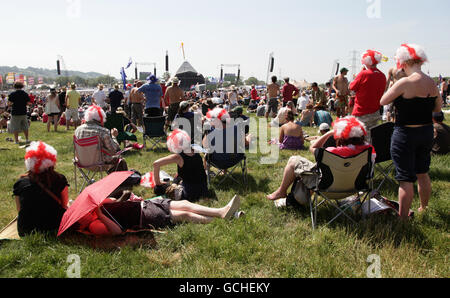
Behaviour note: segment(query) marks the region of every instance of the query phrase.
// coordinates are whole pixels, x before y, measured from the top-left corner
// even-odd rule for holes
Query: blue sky
[[[392,59],[380,67],[384,72],[393,65],[393,56],[398,46],[405,42],[417,43],[424,46],[431,62],[424,67],[433,75],[450,74],[450,22],[448,16],[450,12],[450,0],[409,1],[403,0],[344,0],[340,1],[322,0],[313,1],[293,0],[268,1],[264,0],[219,1],[193,0],[152,1],[136,0],[123,1],[115,0],[79,0],[79,15],[77,15],[77,0],[21,0],[19,10],[17,2],[2,0],[0,17],[3,25],[10,28],[9,34],[3,37],[0,48],[0,65],[54,68],[57,55],[62,55],[69,70],[94,71],[119,76],[120,67],[125,65],[130,57],[139,62],[157,62],[160,75],[164,67],[164,57],[167,49],[170,56],[170,70],[173,74],[183,61],[180,45],[185,42],[186,57],[198,71],[209,76],[219,76],[221,64],[240,64],[243,77],[255,76],[265,80],[269,53],[274,51],[276,60],[275,73],[297,79],[322,82],[330,78],[333,61],[339,59],[342,65],[350,67],[350,51],[355,50],[361,53],[367,49],[376,49]],[[367,8],[375,4],[380,2],[380,18],[368,18]],[[133,77],[135,72],[130,69],[128,76]],[[224,72],[236,72],[233,68]]]

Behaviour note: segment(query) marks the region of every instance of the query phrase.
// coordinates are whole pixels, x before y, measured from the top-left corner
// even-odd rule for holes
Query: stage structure
[[[206,83],[204,76],[196,71],[193,67],[188,61],[184,61],[183,63],[178,70],[175,75],[180,81],[180,88],[184,90],[184,91],[188,91],[192,89],[193,86],[204,84]]]
[[[135,62],[135,79],[138,80],[146,80],[146,78],[152,73],[150,72],[143,72],[139,73],[138,70],[138,66],[154,66],[153,73],[156,77],[157,68],[156,70],[156,63],[152,62]]]
[[[240,77],[240,64],[221,64],[220,81],[219,81],[221,85],[223,85],[224,77],[224,67],[228,67],[233,68],[237,67],[237,75],[235,84],[238,85],[238,84]]]

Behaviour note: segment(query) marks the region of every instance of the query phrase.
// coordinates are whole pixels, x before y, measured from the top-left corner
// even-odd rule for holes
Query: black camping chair
[[[396,182],[389,176],[394,170],[394,165],[392,161],[391,152],[391,141],[394,130],[394,123],[390,122],[385,123],[374,127],[371,131],[371,140],[372,144],[375,149],[377,156],[374,168],[377,173],[377,175],[374,180],[378,179],[380,177],[384,178],[383,179],[379,186],[374,190],[379,191],[382,187],[387,181],[391,183],[396,186],[398,186]],[[382,163],[386,163],[385,165],[381,165]]]
[[[153,150],[157,148],[163,148],[162,143],[166,140],[167,136],[165,131],[165,127],[167,116],[161,116],[159,117],[143,117],[144,123],[144,129],[143,138],[144,148],[147,148],[146,144],[146,140],[149,140],[151,144],[149,149]]]
[[[239,144],[234,144],[233,152],[227,152],[226,148],[227,146],[224,141],[223,147],[221,152],[211,151],[206,155],[206,159],[208,186],[210,186],[212,180],[215,178],[219,180],[218,185],[222,184],[225,180],[230,179],[239,184],[245,187],[247,186],[247,158],[245,154],[245,148],[240,148]],[[235,179],[232,175],[234,171],[239,168],[242,170],[242,180]],[[239,134],[239,127],[235,126],[233,130],[235,134]],[[213,173],[212,168],[218,169],[218,173]],[[225,135],[224,140],[227,139]]]

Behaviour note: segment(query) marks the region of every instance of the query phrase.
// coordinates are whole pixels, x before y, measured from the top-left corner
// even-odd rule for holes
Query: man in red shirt
[[[286,106],[288,102],[293,101],[293,96],[295,96],[299,95],[299,89],[297,88],[293,85],[289,83],[290,79],[289,78],[285,78],[285,84],[282,89],[283,102],[283,106]]]
[[[363,70],[358,75],[350,85],[350,89],[356,93],[355,103],[352,115],[362,122],[363,122],[367,130],[369,141],[370,139],[370,130],[378,124],[379,120],[381,120],[380,107],[380,101],[386,88],[386,77],[376,66],[381,62],[383,57],[381,53],[369,50],[362,57]]]
[[[30,92],[29,96],[30,98],[30,103],[33,105],[35,102],[35,96]]]
[[[258,91],[256,90],[255,85],[252,85],[251,95],[251,99],[253,100],[257,100],[259,99],[258,95]]]

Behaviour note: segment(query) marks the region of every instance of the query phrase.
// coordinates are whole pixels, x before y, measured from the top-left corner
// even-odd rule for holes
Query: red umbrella
[[[78,221],[98,207],[106,200],[108,196],[122,184],[127,178],[133,174],[133,172],[114,172],[103,179],[89,186],[79,195],[75,201],[65,213],[61,221],[58,233],[58,237],[65,231]]]

